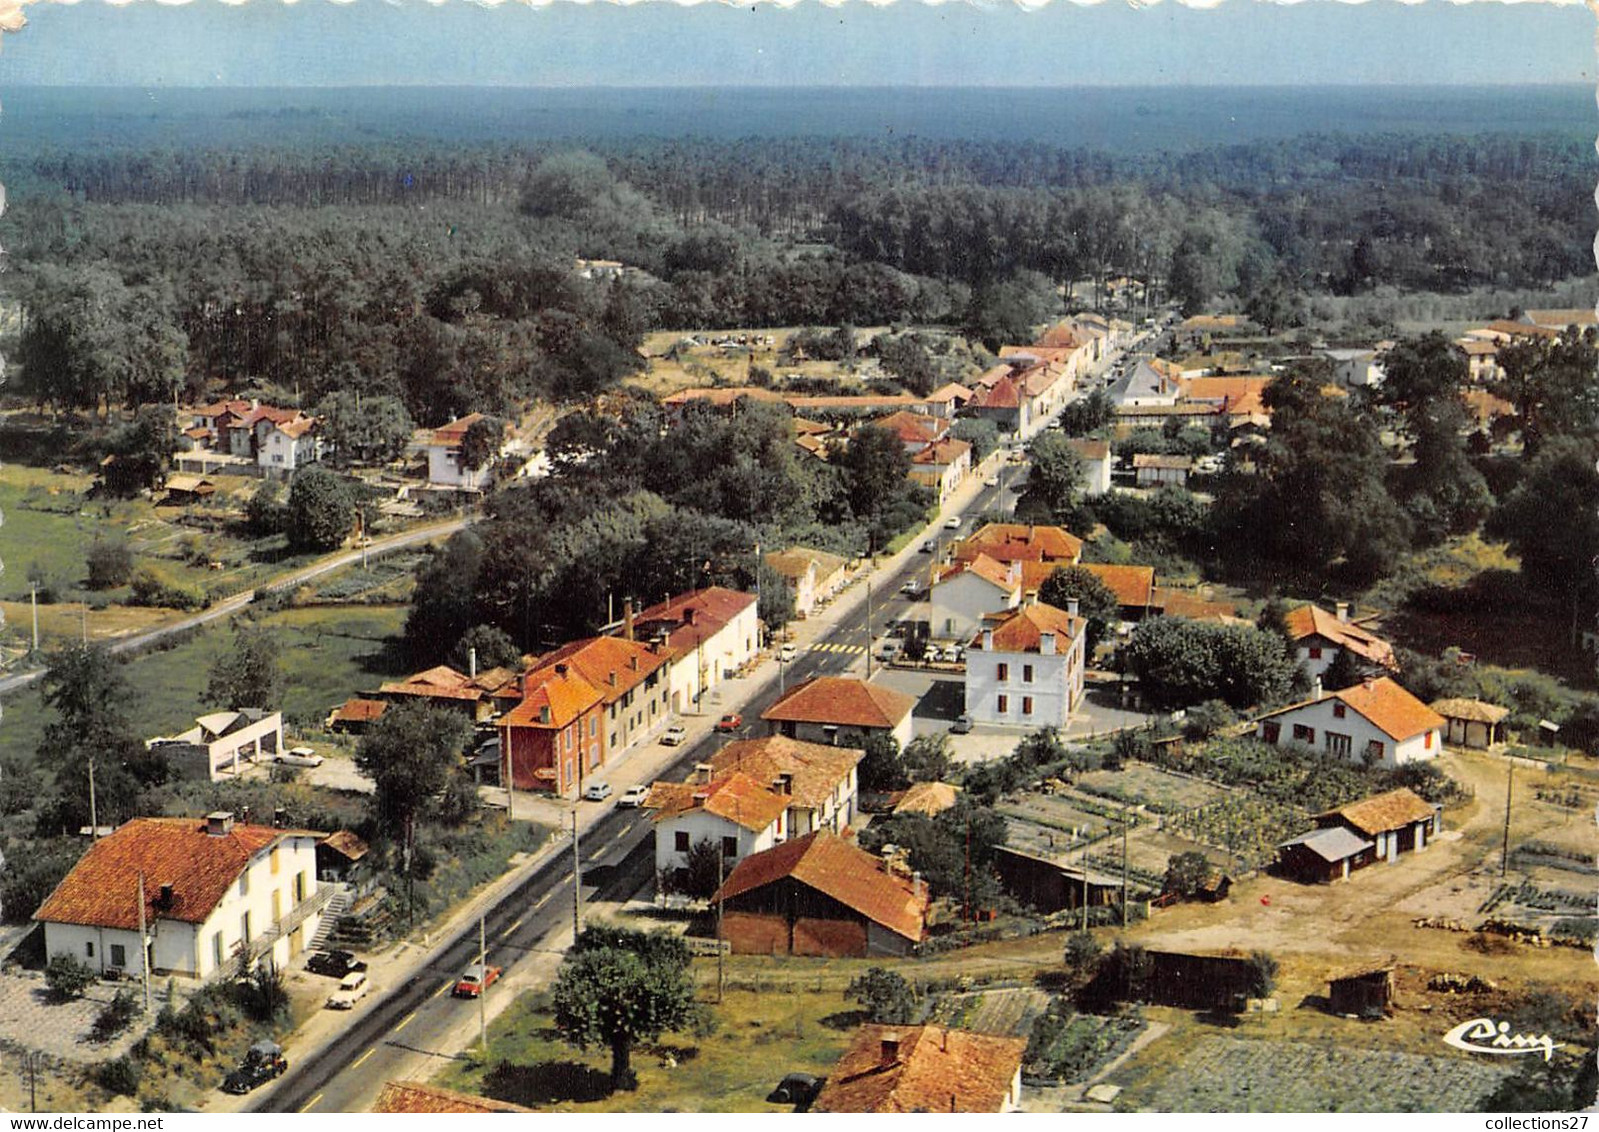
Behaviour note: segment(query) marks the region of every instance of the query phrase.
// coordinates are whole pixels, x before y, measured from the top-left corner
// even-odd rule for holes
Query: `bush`
[[[133,554],[127,542],[118,538],[96,538],[86,553],[87,575],[87,584],[90,589],[97,590],[111,589],[126,584],[133,571]]]
[[[94,969],[73,955],[65,952],[58,952],[50,957],[45,969],[46,984],[55,1000],[62,1002],[81,997],[98,977]]]
[[[95,1070],[95,1079],[100,1086],[115,1094],[132,1097],[136,1094],[143,1075],[143,1065],[128,1054],[118,1058],[100,1063]]]
[[[873,966],[851,982],[845,992],[845,998],[863,1005],[873,1022],[889,1024],[907,1024],[911,1022],[916,1010],[915,996],[908,981],[896,972]]]
[[[129,605],[166,608],[188,611],[204,608],[208,603],[208,599],[200,590],[182,585],[167,578],[152,568],[144,567],[133,574]]]
[[[96,1017],[91,1028],[92,1039],[97,1042],[107,1042],[126,1029],[141,1011],[131,992],[125,989],[117,991],[112,1000],[103,1007]]]

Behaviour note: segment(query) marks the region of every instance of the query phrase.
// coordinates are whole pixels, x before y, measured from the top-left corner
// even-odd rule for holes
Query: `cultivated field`
[[[1086,793],[1145,806],[1154,812],[1171,813],[1192,809],[1220,799],[1227,794],[1226,789],[1216,784],[1168,772],[1152,765],[1129,761],[1121,771],[1100,770],[1079,775],[1075,783],[1076,787]]]

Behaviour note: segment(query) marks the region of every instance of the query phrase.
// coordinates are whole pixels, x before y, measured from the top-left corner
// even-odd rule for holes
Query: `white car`
[[[985,486],[990,487],[998,487],[1000,482],[998,476],[990,476],[985,479]]]
[[[310,747],[296,747],[285,751],[277,753],[274,760],[277,764],[300,767],[319,767],[324,761],[323,757],[315,753]]]
[[[680,745],[686,741],[686,728],[678,723],[668,727],[663,733],[660,741],[663,745],[672,746]]]
[[[959,530],[962,524],[962,519],[958,516],[952,516],[945,521],[944,528],[951,530]]]
[[[604,782],[595,782],[587,786],[583,795],[586,800],[597,801],[603,801],[609,798],[613,792],[611,786]]]
[[[618,800],[618,806],[624,808],[637,808],[643,805],[650,792],[650,786],[641,784],[631,786],[625,790]]]
[[[350,1010],[360,999],[365,997],[369,990],[368,977],[366,971],[357,971],[344,976],[339,985],[327,998],[326,1006],[331,1009]]]
[[[779,650],[779,660],[783,663],[788,663],[793,661],[797,655],[797,647],[792,643],[784,643]]]

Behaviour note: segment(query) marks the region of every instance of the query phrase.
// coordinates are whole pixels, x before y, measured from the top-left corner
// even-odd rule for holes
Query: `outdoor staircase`
[[[392,916],[385,899],[387,895],[386,889],[378,887],[359,898],[339,917],[327,940],[330,945],[356,950],[365,950],[384,935]]]
[[[336,928],[350,906],[350,886],[342,883],[329,885],[333,890],[332,895],[323,909],[317,932],[306,949],[313,952],[325,949]]]

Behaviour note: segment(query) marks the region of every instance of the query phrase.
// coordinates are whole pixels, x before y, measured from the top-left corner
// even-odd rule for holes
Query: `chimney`
[[[1336,606],[1336,613],[1338,621],[1346,624],[1349,620],[1349,602],[1338,602]]]
[[[993,630],[990,628],[984,628],[982,635],[982,651],[993,651],[994,645]]]
[[[696,609],[691,606],[685,606],[683,610],[683,624],[691,626],[695,624]]]
[[[626,641],[633,641],[635,637],[634,611],[632,598],[625,598],[624,603],[623,636]]]
[[[220,837],[229,835],[232,831],[234,823],[234,816],[232,812],[222,811],[216,811],[206,815],[206,831],[209,836]]]
[[[287,810],[283,807],[275,807],[273,815],[273,828],[286,828],[288,824],[288,817]]]
[[[793,775],[790,773],[782,773],[777,776],[773,783],[773,792],[781,795],[792,796],[792,789]]]
[[[913,871],[912,876],[913,891],[916,899],[923,902],[927,896],[926,885],[922,873],[918,871]]]
[[[609,674],[609,683],[612,688],[616,688],[618,685],[617,671],[613,670]]]
[[[554,667],[555,673],[559,676],[564,678],[568,672],[568,666],[563,663],[557,663]]]
[[[475,679],[477,675],[477,653],[475,647],[469,648],[468,658],[469,678]]]
[[[174,902],[175,897],[174,886],[172,883],[164,883],[160,885],[157,907],[164,909],[170,909]]]
[[[635,672],[639,671],[640,665],[638,655],[634,654],[630,658],[631,669]]]
[[[1046,656],[1052,656],[1057,654],[1058,642],[1056,633],[1042,633],[1040,637],[1040,654]]]
[[[1007,563],[1007,580],[1013,585],[1021,582],[1022,572],[1022,564],[1020,560],[1012,560]]]
[[[1314,701],[1323,698],[1323,689],[1321,677],[1319,674],[1313,677],[1312,682],[1311,694]]]
[[[1067,611],[1070,616],[1075,617],[1079,616],[1080,606],[1080,600],[1074,597],[1067,600]]]
[[[899,1062],[900,1035],[896,1032],[889,1032],[882,1035],[881,1042],[881,1064],[885,1066],[893,1066]]]
[[[251,816],[251,808],[247,805],[241,807],[239,819],[239,824],[248,824]]]

